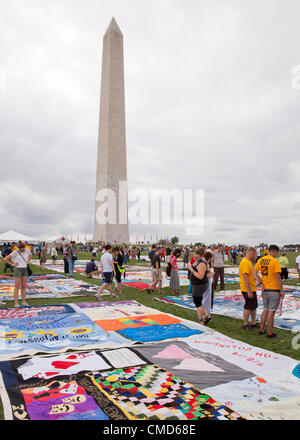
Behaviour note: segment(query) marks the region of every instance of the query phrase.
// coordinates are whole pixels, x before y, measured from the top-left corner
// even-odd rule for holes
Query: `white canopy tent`
[[[9,243],[13,242],[17,243],[19,241],[24,241],[28,243],[37,243],[39,240],[36,239],[14,231],[8,231],[8,232],[1,234],[0,235],[0,243]]]
[[[65,244],[70,243],[71,240],[69,238],[63,237],[56,238],[58,237],[55,238],[51,238],[46,240],[47,244],[48,243]]]

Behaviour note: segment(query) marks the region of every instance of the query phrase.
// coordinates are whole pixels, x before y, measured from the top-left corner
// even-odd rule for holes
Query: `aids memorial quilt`
[[[0,359],[6,359],[41,352],[50,353],[63,352],[70,349],[104,348],[158,341],[181,338],[202,333],[206,329],[196,323],[180,319],[170,315],[161,313],[157,310],[145,307],[134,301],[125,301],[113,303],[81,303],[69,305],[58,305],[35,307],[26,307],[18,309],[0,309]]]
[[[133,349],[129,347],[106,351],[93,351],[60,355],[61,356],[25,358],[0,363],[1,396],[6,420],[168,420],[238,420],[243,418],[229,407],[216,401],[211,395],[202,392],[189,382],[182,381],[178,376],[149,360]]]
[[[63,298],[81,296],[88,296],[95,295],[99,289],[99,286],[89,284],[84,282],[84,281],[66,278],[60,275],[49,275],[33,276],[28,279],[26,290],[26,295],[27,299],[44,298]],[[14,280],[10,277],[7,277],[0,279],[0,300],[5,301],[13,300],[14,288]]]
[[[202,387],[201,390],[212,395],[220,402],[235,409],[239,414],[248,419],[276,420],[283,419],[300,419],[299,407],[300,403],[300,380],[297,374],[300,364],[297,360],[232,339],[217,332],[188,338],[184,341],[193,349],[200,352],[217,356],[230,363],[249,372],[249,378],[240,377],[227,381]]]
[[[277,312],[274,323],[276,327],[288,330],[300,330],[300,288],[296,286],[285,286],[284,289],[285,293],[285,297],[282,304],[282,312],[279,317],[279,309]],[[222,293],[216,292],[214,298],[214,302],[213,313],[234,318],[243,319],[244,299],[239,290],[235,291],[226,291]],[[162,298],[157,298],[157,300],[189,309],[195,310],[195,306],[192,297],[188,295],[184,295],[176,297],[170,296]],[[258,304],[257,315],[259,318],[263,310],[263,306],[261,292],[258,290]]]

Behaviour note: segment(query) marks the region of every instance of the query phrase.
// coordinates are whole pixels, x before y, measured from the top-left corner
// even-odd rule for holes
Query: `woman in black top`
[[[208,289],[209,285],[208,279],[210,275],[209,274],[209,268],[207,263],[204,257],[204,248],[195,249],[194,256],[195,261],[193,265],[189,264],[188,268],[190,272],[190,280],[192,288],[192,294],[194,303],[197,309],[198,319],[199,317],[199,323],[203,325],[208,323],[210,319],[205,309],[202,305],[202,301],[204,292]],[[202,319],[204,315],[204,320]]]
[[[122,273],[125,273],[124,258],[119,248],[116,246],[113,250],[114,258],[115,275],[115,279],[117,286],[116,285],[119,294],[122,294],[122,278],[121,280]]]

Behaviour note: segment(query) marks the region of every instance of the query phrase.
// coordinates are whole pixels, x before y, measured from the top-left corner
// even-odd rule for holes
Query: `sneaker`
[[[13,306],[16,308],[20,308],[20,307],[19,303],[17,303]]]
[[[210,322],[212,318],[211,317],[207,317],[205,321],[204,322],[205,326],[208,322]]]
[[[2,301],[0,301],[0,306],[2,306],[6,305],[6,303]]]
[[[26,302],[22,302],[22,307],[29,307],[29,304]]]
[[[279,336],[277,334],[273,333],[270,335],[268,333],[267,337],[270,338],[279,338]]]

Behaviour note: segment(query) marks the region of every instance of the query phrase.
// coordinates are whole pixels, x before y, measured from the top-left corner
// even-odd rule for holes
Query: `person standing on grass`
[[[75,262],[77,260],[76,253],[76,242],[74,241],[70,241],[72,242],[68,245],[67,246],[67,256],[68,260],[69,276],[71,278],[73,278],[73,274]]]
[[[124,254],[124,264],[127,265],[129,261],[129,251],[126,245],[125,245],[123,250]]]
[[[232,264],[235,265],[237,264],[237,260],[238,254],[237,250],[234,247],[231,252],[232,258]]]
[[[96,247],[94,247],[92,253],[92,255],[95,259],[97,256],[97,254],[99,249]]]
[[[192,264],[187,265],[190,272],[190,279],[192,287],[192,294],[194,303],[196,307],[199,321],[200,324],[204,325],[208,323],[211,319],[208,314],[202,303],[203,299],[203,295],[207,290],[209,288],[209,284],[208,280],[210,275],[209,270],[208,264],[204,258],[204,248],[199,248],[194,251],[194,256],[195,262],[191,265]]]
[[[166,251],[165,249],[166,259],[166,260],[167,265],[170,261],[171,253],[172,252],[170,246],[167,246]]]
[[[3,256],[4,258],[12,253],[12,247],[9,242],[8,245],[4,251]],[[9,268],[12,272],[13,270],[13,269],[11,265],[7,263],[5,263],[4,272],[5,274]]]
[[[300,256],[299,254],[296,258],[296,267],[298,272],[299,280],[300,278]]]
[[[256,281],[253,274],[254,266],[253,268],[253,263],[255,263],[257,253],[255,247],[249,247],[246,252],[246,256],[242,260],[239,267],[240,285],[240,289],[245,301],[243,316],[244,317],[243,330],[252,330],[257,327],[256,316],[256,312],[258,305],[257,301],[256,286]],[[251,315],[251,323],[249,326],[249,319]]]
[[[113,250],[113,259],[114,263],[115,275],[116,286],[120,295],[122,294],[122,273],[126,273],[125,272],[124,258],[121,251],[120,251],[119,247],[115,247]]]
[[[161,264],[161,250],[160,248],[156,248],[156,244],[155,247],[156,251],[152,259],[152,273],[153,281],[149,289],[147,289],[148,294],[151,294],[151,291],[155,291],[157,285],[158,283],[158,292],[159,296],[161,293],[162,283],[163,275],[162,277]]]
[[[175,296],[180,289],[179,275],[178,272],[178,265],[177,258],[179,258],[181,254],[181,250],[180,249],[176,249],[172,252],[170,260],[171,267],[170,282],[169,286],[172,291],[172,295]]]
[[[281,276],[282,280],[288,280],[288,271],[289,261],[287,257],[285,252],[278,258],[281,268]]]
[[[261,284],[264,310],[260,318],[260,329],[259,334],[262,335],[266,333],[265,327],[267,322],[268,333],[267,337],[272,338],[277,337],[277,334],[273,333],[274,321],[274,317],[280,303],[280,298],[284,299],[284,294],[281,276],[281,269],[279,261],[276,258],[279,252],[279,247],[275,245],[271,245],[268,250],[268,254],[259,259],[256,264],[254,270],[254,275],[257,281]],[[257,273],[260,272],[261,276]]]
[[[211,319],[211,314],[210,316],[211,310],[211,303],[212,289],[213,277],[214,273],[212,267],[211,269],[211,264],[212,258],[213,256],[211,252],[205,252],[204,257],[210,271],[208,275],[208,286],[207,290],[203,293],[202,304],[202,305],[205,309],[207,313],[207,318]],[[196,261],[194,260],[192,264],[192,261],[191,259],[191,265]]]
[[[221,287],[220,291],[224,291],[225,289],[224,276],[224,257],[223,246],[219,245],[217,249],[213,254],[212,263],[212,267],[213,265],[215,276],[214,274],[213,287],[214,292],[217,288],[219,276],[220,278]]]
[[[185,246],[184,248],[184,252],[183,259],[184,267],[182,268],[186,269],[186,267],[188,267],[189,262],[189,258],[190,250],[188,246]]]
[[[45,243],[46,242],[43,242],[42,247],[40,254],[40,265],[43,270],[45,270],[45,265],[47,261],[47,247]]]
[[[151,267],[153,264],[153,258],[156,253],[156,246],[157,245],[153,244],[151,249],[149,253],[148,254],[149,259],[151,263]]]
[[[131,253],[132,263],[135,264],[136,264],[136,248],[134,245],[131,249]]]
[[[106,288],[109,290],[111,297],[115,298],[117,296],[116,295],[112,293],[112,282],[113,276],[117,276],[116,275],[112,254],[112,246],[108,244],[109,245],[105,245],[104,250],[105,251],[101,258],[100,264],[101,268],[101,272],[104,283],[101,285],[99,290],[96,296],[99,300],[101,296],[104,289]]]
[[[227,246],[226,245],[225,250],[224,260],[227,264],[229,260],[229,247]]]
[[[56,261],[58,254],[57,250],[54,244],[51,249],[51,256],[53,264],[54,266]]]
[[[69,272],[68,255],[68,248],[66,245],[63,249],[63,254],[64,268],[64,272],[66,276]]]
[[[39,261],[40,259],[42,250],[42,246],[40,242],[37,247],[37,254]],[[13,250],[14,252],[14,249]]]
[[[16,308],[20,307],[18,300],[19,291],[21,288],[21,294],[22,306],[29,306],[26,302],[26,285],[28,277],[28,273],[27,266],[30,264],[32,256],[31,252],[27,249],[24,242],[19,242],[18,245],[17,250],[5,257],[5,262],[13,267],[14,267],[14,278],[15,282],[14,291],[14,302]]]
[[[141,249],[139,246],[137,249],[137,256],[139,262],[141,258]]]

